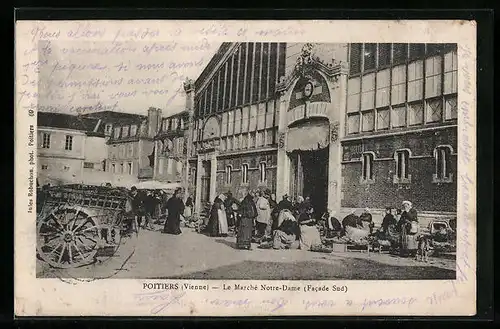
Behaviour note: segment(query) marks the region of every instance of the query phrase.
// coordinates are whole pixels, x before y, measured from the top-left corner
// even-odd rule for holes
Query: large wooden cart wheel
[[[100,236],[100,231],[98,222],[87,209],[76,206],[64,206],[57,209],[40,219],[37,228],[37,250],[40,257],[46,262],[52,266],[58,268],[72,268],[88,264],[94,261],[99,246]]]

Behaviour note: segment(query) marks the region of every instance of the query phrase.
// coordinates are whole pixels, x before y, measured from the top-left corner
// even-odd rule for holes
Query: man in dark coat
[[[389,226],[398,224],[395,218],[392,213],[392,209],[391,207],[387,207],[386,209],[386,213],[383,219],[381,226],[382,233],[387,233]]]
[[[241,218],[238,224],[237,237],[237,248],[251,250],[251,242],[253,230],[253,226],[254,220],[257,216],[257,209],[253,198],[253,194],[250,190],[241,203],[240,211],[241,215]]]
[[[228,224],[230,227],[235,225],[235,224],[232,219],[234,217],[230,215],[232,214],[233,204],[235,204],[239,207],[240,206],[240,202],[235,198],[233,196],[231,191],[227,191],[229,192],[225,193],[226,199],[224,202],[224,205],[227,216]]]
[[[177,189],[174,194],[167,202],[167,209],[168,213],[163,232],[165,233],[177,235],[181,234],[182,232],[180,229],[180,217],[183,212],[185,207],[183,202],[181,192],[182,194],[182,189]]]

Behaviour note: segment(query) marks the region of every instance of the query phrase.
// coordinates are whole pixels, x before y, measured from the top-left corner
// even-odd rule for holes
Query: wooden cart
[[[127,189],[95,186],[77,185],[66,185],[64,186],[52,187],[39,191],[40,195],[37,201],[37,249],[38,257],[52,266],[58,268],[72,268],[90,264],[100,256],[110,256],[114,254],[121,244],[125,242],[129,228],[126,222],[127,213],[132,211]]]

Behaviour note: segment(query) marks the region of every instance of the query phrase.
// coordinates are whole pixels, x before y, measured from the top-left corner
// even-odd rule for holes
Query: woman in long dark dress
[[[251,246],[251,241],[253,230],[253,224],[254,220],[257,216],[257,211],[256,206],[254,202],[254,197],[252,192],[250,191],[246,196],[241,203],[240,209],[242,217],[238,224],[237,239],[237,249],[246,249],[250,250]]]
[[[211,236],[216,237],[220,236],[227,235],[227,221],[225,209],[224,204],[225,199],[226,199],[224,194],[221,194],[217,197],[216,197],[210,211],[209,219],[208,224],[206,228],[206,232]]]
[[[166,205],[168,213],[164,228],[164,233],[178,235],[182,233],[180,229],[180,217],[183,212],[185,207],[183,202],[181,198],[181,189],[177,189],[172,197],[168,200]]]

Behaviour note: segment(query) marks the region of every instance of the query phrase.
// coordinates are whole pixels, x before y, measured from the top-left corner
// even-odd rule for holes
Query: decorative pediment
[[[301,53],[297,59],[294,69],[288,77],[282,76],[276,88],[277,92],[283,92],[287,90],[296,79],[310,77],[314,71],[318,71],[322,73],[331,81],[336,81],[341,74],[347,74],[348,70],[347,63],[333,59],[331,62],[326,62],[314,54],[314,44],[310,43],[306,43],[303,47]]]

